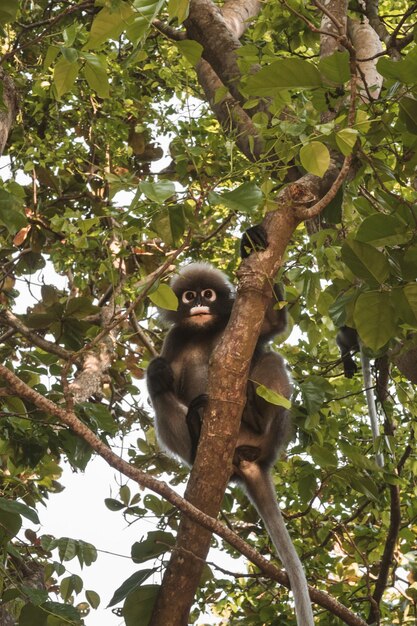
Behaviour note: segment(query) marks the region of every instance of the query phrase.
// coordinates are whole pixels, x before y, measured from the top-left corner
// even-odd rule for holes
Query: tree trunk
[[[18,108],[18,102],[17,93],[14,84],[8,75],[0,67],[0,79],[3,89],[3,106],[0,106],[0,156],[2,154],[6,144],[10,130],[14,122]]]

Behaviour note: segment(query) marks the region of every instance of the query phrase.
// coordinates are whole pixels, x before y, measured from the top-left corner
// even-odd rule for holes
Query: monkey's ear
[[[262,225],[256,225],[249,228],[244,232],[242,236],[240,248],[241,258],[244,259],[248,257],[253,251],[261,251],[266,249],[268,245],[267,233]]]

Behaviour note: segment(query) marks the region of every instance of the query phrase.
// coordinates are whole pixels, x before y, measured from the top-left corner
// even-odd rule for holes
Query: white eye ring
[[[195,291],[188,290],[184,292],[183,293],[181,299],[184,304],[188,304],[193,301],[196,297],[197,295]]]
[[[206,300],[213,302],[215,301],[217,296],[216,295],[215,291],[212,289],[204,289],[202,292],[202,297]]]

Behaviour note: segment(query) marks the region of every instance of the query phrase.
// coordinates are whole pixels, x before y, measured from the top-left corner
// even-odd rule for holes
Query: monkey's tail
[[[249,496],[262,518],[277,552],[288,575],[293,593],[298,626],[314,626],[314,619],[308,589],[307,581],[302,564],[293,544],[278,504],[274,487],[270,474],[255,464],[251,463],[244,469],[241,464],[239,468],[245,478],[246,488]]]

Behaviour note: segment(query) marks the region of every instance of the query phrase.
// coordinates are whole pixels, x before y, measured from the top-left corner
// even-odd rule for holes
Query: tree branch
[[[289,584],[287,575],[278,569],[260,555],[236,534],[221,523],[198,509],[176,493],[165,483],[159,480],[128,463],[114,453],[71,411],[67,411],[60,407],[31,388],[5,366],[0,363],[0,375],[19,398],[23,398],[31,402],[41,410],[55,416],[85,441],[112,467],[138,483],[142,487],[148,488],[164,498],[200,525],[217,534],[240,552],[261,569],[267,577],[271,577],[288,588]],[[309,590],[313,601],[328,609],[338,616],[350,626],[366,626],[365,622],[356,616],[325,592],[310,587]]]
[[[62,347],[45,339],[37,333],[30,329],[9,310],[3,310],[0,315],[0,319],[6,324],[14,329],[30,341],[31,344],[37,346],[46,352],[53,354],[67,361],[73,358],[74,354]]]

